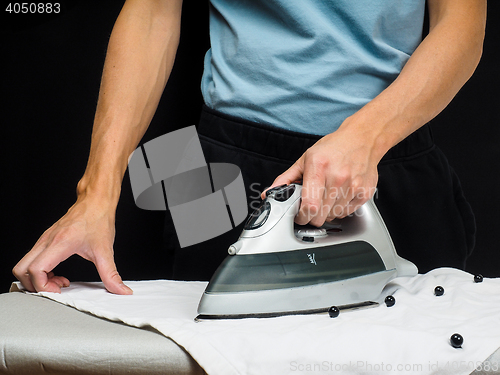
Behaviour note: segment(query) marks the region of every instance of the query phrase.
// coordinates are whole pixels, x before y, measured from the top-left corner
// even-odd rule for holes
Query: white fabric
[[[154,281],[126,282],[135,291],[133,296],[118,296],[106,292],[101,283],[74,283],[60,294],[38,293],[41,295],[95,315],[139,327],[151,325],[186,349],[208,374],[297,374],[301,373],[386,374],[468,374],[500,346],[500,279],[486,279],[481,283],[474,283],[472,275],[455,269],[443,268],[411,278],[398,278],[393,282],[401,288],[393,294],[397,303],[391,308],[384,306],[351,312],[341,312],[339,317],[332,319],[328,315],[286,316],[277,318],[230,320],[194,322],[198,303],[207,283],[202,282]],[[460,333],[464,338],[463,348],[455,349],[448,342],[453,333]],[[434,295],[434,288],[439,285],[445,289],[445,295],[438,297]]]

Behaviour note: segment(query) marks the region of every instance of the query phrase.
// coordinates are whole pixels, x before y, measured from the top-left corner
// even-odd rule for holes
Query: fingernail
[[[121,288],[125,291],[131,293],[129,294],[133,294],[133,290],[129,287],[123,283],[121,283]]]

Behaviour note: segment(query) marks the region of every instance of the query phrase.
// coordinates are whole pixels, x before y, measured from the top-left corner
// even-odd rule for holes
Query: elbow
[[[472,45],[469,49],[468,55],[470,60],[471,69],[470,70],[470,77],[473,74],[480,62],[481,58],[483,54],[483,47],[485,36],[485,27],[478,29],[473,40]]]
[[[478,17],[474,23],[474,29],[472,30],[473,40],[473,46],[471,49],[471,53],[473,65],[473,69],[471,75],[476,69],[481,59],[483,52],[483,48],[485,37],[486,31],[486,27],[487,11],[485,1],[483,5],[480,9]]]

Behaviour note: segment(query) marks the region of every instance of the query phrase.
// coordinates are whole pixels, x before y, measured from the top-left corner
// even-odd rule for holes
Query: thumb
[[[303,167],[304,163],[303,160],[303,156],[297,160],[291,167],[276,178],[270,187],[266,188],[261,194],[261,198],[264,199],[265,197],[266,191],[274,187],[282,185],[288,185],[291,183],[301,181],[303,176],[303,172],[304,168]]]
[[[95,265],[100,277],[106,288],[110,293],[124,295],[129,295],[133,294],[133,290],[124,284],[118,272],[113,258],[112,251],[108,251],[100,256],[96,256]]]

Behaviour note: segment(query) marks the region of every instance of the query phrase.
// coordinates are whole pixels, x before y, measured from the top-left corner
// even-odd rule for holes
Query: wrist
[[[77,199],[80,200],[84,199],[89,200],[96,200],[102,203],[106,202],[110,205],[116,207],[118,202],[121,190],[121,179],[114,179],[108,175],[104,178],[97,178],[90,176],[86,173],[80,180],[77,185]]]
[[[394,133],[380,121],[375,121],[371,118],[367,118],[363,113],[358,112],[345,120],[336,132],[342,133],[347,137],[355,142],[359,145],[363,145],[365,149],[369,152],[370,158],[378,164],[378,163],[391,147],[398,143],[398,135]]]

